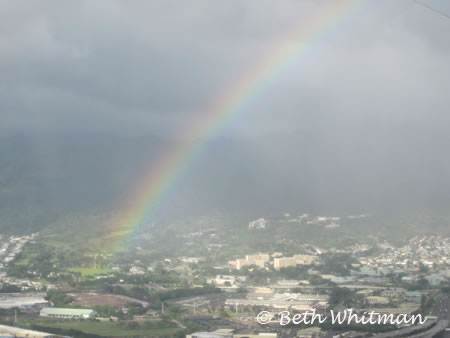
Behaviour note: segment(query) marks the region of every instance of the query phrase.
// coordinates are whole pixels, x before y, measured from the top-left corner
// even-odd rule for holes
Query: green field
[[[92,334],[109,337],[121,337],[144,336],[152,336],[156,337],[166,335],[172,335],[179,331],[179,328],[144,329],[145,328],[131,329],[121,328],[117,322],[105,322],[83,321],[68,321],[56,323],[54,322],[41,321],[32,323],[49,328],[72,329],[80,331],[88,334]]]
[[[79,272],[84,277],[90,277],[103,274],[108,274],[112,272],[113,271],[109,269],[105,269],[97,268],[98,269],[90,268],[72,268],[67,270],[67,271],[72,272]]]

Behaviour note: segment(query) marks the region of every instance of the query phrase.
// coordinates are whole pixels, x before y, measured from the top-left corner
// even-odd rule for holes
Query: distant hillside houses
[[[196,257],[182,257],[180,258],[183,263],[193,264],[197,264],[205,260],[204,258]]]
[[[144,268],[137,266],[131,266],[129,270],[129,275],[144,275],[145,273],[145,272]]]
[[[217,286],[236,287],[238,287],[242,283],[246,281],[247,277],[243,276],[223,275],[218,275],[214,278],[211,278],[207,280],[208,285],[209,284],[213,284]]]
[[[267,221],[263,218],[259,218],[259,219],[249,222],[248,227],[248,229],[265,229],[267,225]]]

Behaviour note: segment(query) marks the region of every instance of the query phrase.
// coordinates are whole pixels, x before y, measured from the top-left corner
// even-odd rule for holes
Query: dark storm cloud
[[[179,127],[204,108],[227,88],[234,85],[248,69],[290,37],[290,32],[300,21],[313,14],[325,1],[286,1],[276,5],[268,1],[191,1],[74,1],[70,2],[46,1],[33,2],[3,1],[0,6],[0,54],[2,129],[25,130],[70,130],[158,132]],[[248,134],[272,131],[296,130],[297,126],[335,124],[347,129],[374,120],[397,122],[407,118],[410,123],[429,123],[429,113],[433,115],[439,125],[448,106],[446,95],[450,77],[448,37],[450,22],[412,1],[371,1],[311,50],[310,54],[273,80],[239,120],[239,125],[231,129]]]
[[[20,202],[26,198],[69,209],[102,205],[110,200],[119,201],[151,163],[158,163],[158,156],[168,150],[167,141],[153,135],[174,136],[229,88],[233,88],[265,56],[276,52],[279,45],[299,43],[291,35],[294,29],[332,0],[269,1],[211,0],[181,1],[13,1],[0,1],[0,166],[14,177],[2,180],[23,186]],[[439,203],[447,208],[449,200],[450,164],[448,157],[449,140],[450,20],[412,0],[370,0],[319,39],[307,46],[307,52],[263,84],[251,104],[245,107],[225,132],[215,139],[177,187],[177,198],[183,210],[217,208],[254,208],[260,212],[296,208],[348,207],[352,210],[370,211],[379,206],[421,206]],[[3,200],[9,200],[8,189],[2,189]],[[17,134],[9,138],[2,134]]]

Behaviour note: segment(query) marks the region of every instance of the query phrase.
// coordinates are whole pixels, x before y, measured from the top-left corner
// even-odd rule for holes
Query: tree
[[[428,266],[425,265],[421,262],[419,265],[419,272],[422,274],[426,274],[430,271],[429,270]]]
[[[331,291],[329,299],[329,305],[334,306],[342,304],[347,307],[351,307],[354,298],[353,293],[350,289],[336,287]]]
[[[4,284],[3,285],[0,289],[0,293],[12,293],[19,292],[21,291],[20,287],[16,286],[17,285]]]
[[[70,296],[56,290],[49,290],[46,295],[45,299],[49,301],[58,307],[62,307],[67,304],[68,304],[73,301],[73,297]]]

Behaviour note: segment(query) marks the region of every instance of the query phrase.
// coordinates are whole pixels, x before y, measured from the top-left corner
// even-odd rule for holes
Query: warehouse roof
[[[91,309],[83,309],[63,308],[52,308],[48,307],[50,308],[43,308],[40,313],[42,314],[55,315],[88,315],[95,311]]]
[[[54,334],[25,329],[3,325],[0,325],[0,331],[1,337],[9,337],[5,335],[5,333],[13,336],[10,337],[17,337],[15,336],[26,337],[45,337],[49,338],[52,337],[56,337],[58,336]]]

